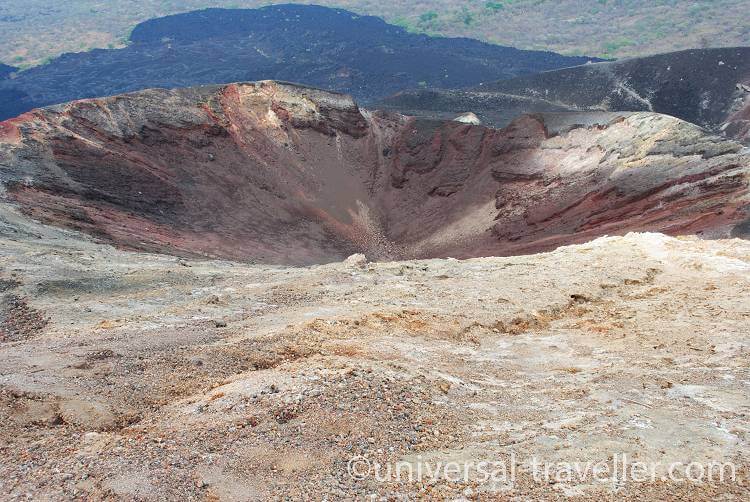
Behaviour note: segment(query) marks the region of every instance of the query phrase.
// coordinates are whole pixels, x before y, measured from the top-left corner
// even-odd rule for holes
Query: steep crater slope
[[[441,117],[470,110],[477,112],[486,123],[502,127],[520,113],[542,112],[560,110],[647,111],[667,114],[737,139],[750,141],[750,47],[692,50],[613,62],[591,64],[483,84],[469,90],[420,90],[403,92],[386,99],[383,104],[388,108],[429,117]]]
[[[420,120],[398,114],[363,110],[348,96],[283,83],[259,82],[176,90],[151,90],[103,99],[88,100],[37,110],[0,124],[0,180],[5,188],[5,198],[37,220],[85,232],[122,247],[190,256],[202,255],[279,264],[305,264],[335,261],[360,250],[375,259],[519,254],[549,249],[603,235],[644,229],[674,234],[697,233],[709,237],[746,235],[748,224],[748,176],[750,157],[740,144],[709,135],[693,124],[655,113],[553,113],[523,116],[502,130],[454,122]]]
[[[564,56],[549,52],[520,50],[467,39],[434,38],[411,33],[374,17],[357,15],[344,10],[302,5],[282,5],[250,10],[210,9],[151,20],[138,25],[131,34],[129,46],[123,49],[99,50],[62,56],[45,65],[22,72],[16,78],[0,81],[0,90],[10,97],[0,101],[0,119],[6,119],[33,108],[83,98],[111,95],[154,87],[168,88],[264,79],[288,80],[336,91],[350,93],[360,99],[378,99],[401,90],[420,86],[465,87],[488,81],[581,64],[598,59]]]

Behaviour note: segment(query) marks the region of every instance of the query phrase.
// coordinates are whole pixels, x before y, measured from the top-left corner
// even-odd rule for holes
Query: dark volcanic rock
[[[427,119],[452,120],[460,114],[471,112],[475,113],[485,125],[504,127],[521,115],[529,113],[572,111],[570,107],[560,103],[555,103],[542,99],[496,92],[485,92],[465,90],[449,90],[425,89],[423,90],[412,90],[400,92],[381,101],[376,106],[380,108]]]
[[[28,97],[24,92],[16,89],[4,89],[0,87],[0,107],[5,110],[8,116],[14,117],[26,111],[27,111],[27,105],[25,104]]]
[[[580,57],[567,57],[549,52],[525,51],[464,39],[433,38],[408,32],[374,17],[360,16],[344,10],[302,5],[281,5],[252,10],[211,9],[152,20],[135,27],[128,48],[64,55],[47,64],[21,73],[16,79],[0,83],[0,90],[22,92],[22,96],[0,101],[0,120],[37,107],[83,98],[109,95],[155,87],[166,88],[262,79],[288,80],[351,94],[362,100],[378,99],[398,91],[422,85],[436,87],[466,87],[481,82],[581,64],[593,59]]]
[[[17,68],[16,68],[0,63],[0,79],[3,79],[7,77],[11,74],[17,71]]]
[[[740,144],[710,135],[692,124],[657,113],[554,113],[521,117],[502,130],[448,121],[419,120],[394,113],[362,111],[350,97],[289,84],[262,82],[177,90],[152,90],[103,99],[86,100],[34,111],[0,124],[0,181],[5,187],[5,197],[37,220],[81,231],[123,247],[192,256],[213,256],[283,264],[308,264],[338,260],[359,251],[374,259],[515,254],[545,250],[607,234],[652,230],[674,234],[697,233],[706,236],[744,235],[748,213],[748,155]]]
[[[750,104],[750,48],[710,49],[693,50],[613,62],[592,64],[519,77],[482,85],[466,91],[415,91],[403,92],[386,100],[384,104],[389,108],[431,117],[474,111],[487,123],[499,126],[506,125],[519,113],[559,110],[650,111],[674,116],[717,132],[729,128],[728,134],[739,139],[747,132],[747,123],[732,124],[743,117],[741,110]]]

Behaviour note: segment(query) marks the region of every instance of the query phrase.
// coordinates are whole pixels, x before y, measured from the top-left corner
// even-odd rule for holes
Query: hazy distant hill
[[[562,56],[551,52],[526,51],[465,39],[448,39],[410,33],[379,18],[356,15],[344,10],[313,6],[288,5],[249,10],[212,9],[151,20],[136,27],[131,36],[132,43],[125,49],[98,50],[77,54],[66,54],[45,65],[21,72],[15,79],[0,81],[0,91],[22,93],[21,99],[0,101],[0,119],[15,116],[22,110],[82,98],[112,95],[152,87],[188,87],[193,85],[269,79],[291,81],[352,94],[365,103],[405,89],[419,87],[463,87],[494,80],[587,63],[591,58]]]
[[[306,0],[298,3],[311,3],[343,8],[362,14],[375,15],[413,31],[446,36],[464,36],[519,48],[552,50],[559,53],[612,57],[636,56],[691,48],[746,45],[750,39],[750,11],[747,0],[423,0],[416,2],[397,0]],[[95,0],[67,0],[60,2],[45,0],[3,0],[0,4],[0,61],[16,66],[34,65],[65,52],[77,52],[95,48],[122,46],[135,25],[150,18],[211,7],[251,8],[286,2],[270,0],[125,0],[114,2]]]

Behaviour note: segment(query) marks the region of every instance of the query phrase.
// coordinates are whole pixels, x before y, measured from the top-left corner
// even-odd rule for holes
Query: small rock
[[[467,112],[455,118],[454,121],[468,124],[477,125],[481,125],[482,122],[477,115],[472,112]]]
[[[102,403],[85,401],[76,399],[61,402],[59,406],[61,416],[65,423],[96,430],[110,430],[116,427],[116,417],[108,406]]]
[[[365,255],[360,253],[358,253],[350,256],[343,262],[345,265],[359,268],[363,268],[367,263],[367,259]]]

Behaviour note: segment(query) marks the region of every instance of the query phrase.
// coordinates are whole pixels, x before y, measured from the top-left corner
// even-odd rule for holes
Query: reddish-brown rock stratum
[[[36,110],[0,124],[0,176],[7,198],[37,220],[85,232],[121,247],[186,255],[202,255],[279,264],[311,264],[337,260],[358,251],[374,259],[517,254],[549,249],[601,235],[650,230],[672,234],[699,233],[709,236],[745,235],[748,225],[750,155],[740,144],[707,134],[695,125],[654,113],[576,113],[523,116],[501,130],[455,122],[422,121],[396,114],[361,110],[350,97],[284,83],[258,82],[175,90],[153,90]]]

